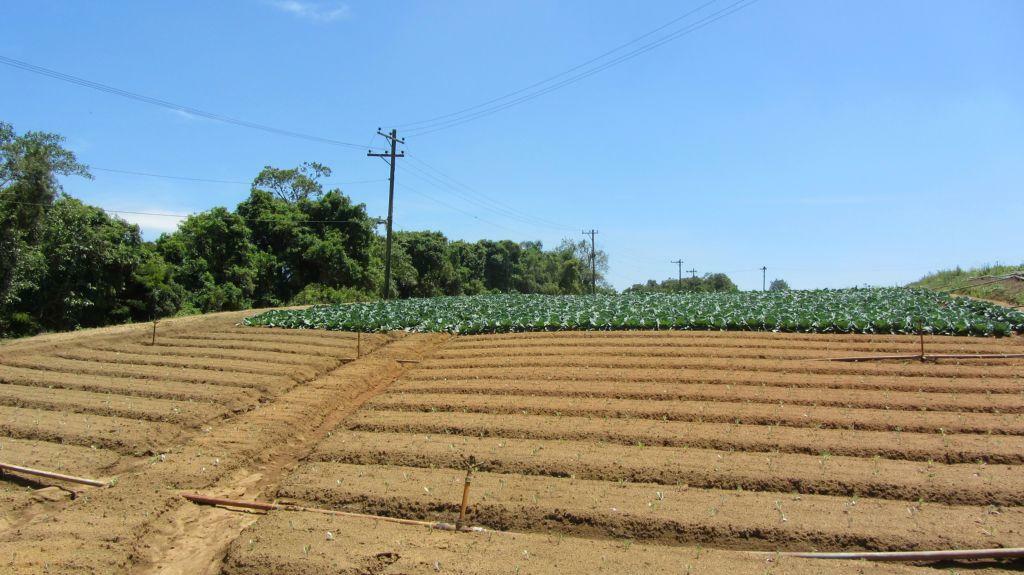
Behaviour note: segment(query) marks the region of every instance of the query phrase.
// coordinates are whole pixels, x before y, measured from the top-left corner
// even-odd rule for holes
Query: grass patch
[[[987,280],[971,280],[980,276],[1004,276],[1015,273],[1024,275],[1024,264],[1016,266],[1009,266],[997,265],[963,270],[958,267],[952,270],[944,270],[930,274],[911,284],[907,287],[926,289],[964,295],[1006,303],[1015,306],[1024,306],[1024,281],[1010,279],[975,287],[971,285],[981,283]]]

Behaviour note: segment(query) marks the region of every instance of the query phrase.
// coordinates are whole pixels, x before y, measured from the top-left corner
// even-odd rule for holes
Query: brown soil
[[[125,377],[97,376],[11,367],[0,365],[0,383],[25,386],[34,386],[50,388],[93,391],[139,397],[167,398],[187,401],[192,400],[215,402],[224,405],[232,410],[240,410],[252,407],[258,403],[260,395],[256,390],[244,388],[129,378]]]
[[[56,354],[57,357],[77,360],[135,365],[145,365],[178,368],[198,368],[230,372],[289,377],[297,381],[305,381],[314,377],[319,373],[316,369],[302,365],[283,365],[260,361],[256,359],[244,360],[234,360],[210,358],[178,357],[152,353],[152,349],[136,353],[124,351],[109,351],[79,348],[73,348]]]
[[[799,360],[769,360],[723,357],[684,357],[662,358],[603,356],[537,356],[452,359],[437,359],[426,362],[420,369],[427,371],[457,372],[462,369],[472,369],[484,367],[488,369],[549,369],[605,370],[613,375],[617,372],[626,377],[632,372],[641,371],[670,378],[677,370],[724,370],[769,371],[778,373],[837,375],[897,375],[903,378],[923,377],[968,378],[994,377],[1015,380],[1018,385],[1024,384],[1023,359],[971,361],[962,365],[926,363],[909,360],[897,363],[877,362],[838,362]]]
[[[101,393],[44,388],[33,386],[0,385],[0,405],[47,409],[55,411],[100,415],[176,423],[188,427],[196,427],[205,422],[225,415],[229,410],[223,406],[214,404],[175,400],[144,398]]]
[[[1019,362],[843,365],[814,360],[831,354],[916,352],[916,337],[654,332],[512,334],[450,338],[441,335],[365,334],[239,327],[240,313],[159,322],[156,346],[149,345],[151,324],[34,338],[0,346],[0,457],[117,481],[113,488],[74,488],[10,475],[0,481],[0,565],[12,573],[246,573],[565,572],[924,573],[924,569],[891,565],[820,562],[747,554],[748,549],[911,549],[1022,544],[1024,476],[1024,383]],[[470,495],[470,520],[519,533],[456,534],[308,513],[244,513],[188,504],[178,495],[182,490],[247,499],[293,498],[301,502],[410,518],[453,520],[469,456],[479,465]],[[933,351],[1018,351],[1022,339],[928,338]],[[1000,563],[950,566],[996,572]],[[350,362],[359,336],[364,356]]]
[[[403,383],[397,384],[394,389],[401,392],[478,394],[499,395],[507,394],[549,397],[641,399],[652,400],[688,400],[733,403],[751,403],[862,408],[897,409],[965,412],[1024,413],[1024,398],[1018,394],[929,392],[921,391],[888,391],[884,390],[792,388],[768,386],[717,384],[670,384],[635,382],[574,381],[555,380],[548,381],[480,379],[424,380],[409,378]]]
[[[563,416],[519,415],[513,418],[487,414],[397,412],[391,411],[365,411],[349,419],[351,429],[361,431],[435,433],[532,439],[584,439],[642,446],[651,445],[749,451],[841,455],[955,463],[977,462],[1024,464],[1024,437],[987,435],[865,431],[853,430],[788,428],[776,426],[633,420]]]
[[[721,548],[775,550],[843,550],[858,549],[887,550],[1006,547],[1014,545],[1024,529],[1024,509],[1008,508],[995,513],[984,508],[936,504],[912,505],[899,501],[764,492],[730,491],[632,482],[620,484],[604,481],[481,472],[473,476],[474,503],[470,522],[499,530],[523,532],[560,532],[568,535],[657,541],[665,544],[712,545]],[[462,494],[464,474],[456,470],[328,463],[313,463],[300,467],[282,485],[277,495],[309,505],[382,515],[396,515],[432,521],[454,521]],[[922,525],[961,525],[956,531],[922,531]]]
[[[14,438],[35,439],[85,446],[95,446],[108,449],[127,455],[142,455],[159,453],[174,442],[179,432],[173,425],[86,414],[56,412],[38,409],[0,407],[0,435]]]
[[[159,366],[137,365],[129,365],[107,362],[72,360],[50,356],[4,357],[3,363],[9,366],[69,373],[105,376],[126,376],[147,379],[255,388],[265,392],[278,392],[293,386],[295,381],[290,377],[257,375],[246,373],[227,373],[222,371],[190,368],[172,368]]]
[[[882,574],[929,575],[935,573],[932,569],[899,565],[833,561],[820,561],[750,554],[699,547],[671,547],[638,543],[628,540],[585,539],[552,533],[460,534],[360,519],[341,518],[312,513],[274,512],[261,519],[232,543],[224,569],[226,575],[284,575],[437,573],[503,575],[519,573],[606,573],[615,575],[661,573],[695,574],[700,573],[791,575],[878,575]]]
[[[1024,475],[1017,466],[981,464],[948,464],[854,457],[732,451],[686,448],[625,446],[587,441],[486,438],[440,434],[337,432],[323,442],[309,460],[341,463],[461,469],[472,455],[480,471],[603,480],[611,482],[638,482],[706,488],[829,495],[977,505],[1024,505]]]
[[[374,409],[429,412],[444,411],[475,413],[574,416],[598,418],[655,419],[669,421],[716,422],[794,427],[937,433],[943,432],[1024,435],[1024,414],[975,414],[910,410],[807,406],[729,402],[642,400],[606,398],[552,397],[520,395],[481,395],[398,392],[376,398],[371,405]]]

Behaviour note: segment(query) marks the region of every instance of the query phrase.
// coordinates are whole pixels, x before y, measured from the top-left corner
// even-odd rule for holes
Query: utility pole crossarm
[[[386,235],[385,274],[383,290],[383,296],[385,300],[390,298],[391,289],[391,264],[393,229],[393,217],[396,159],[404,157],[404,151],[397,153],[396,148],[399,143],[404,144],[404,139],[397,138],[397,130],[393,129],[388,133],[384,133],[379,127],[377,133],[387,139],[390,145],[390,152],[375,153],[371,150],[367,151],[367,156],[385,158],[390,167],[388,212],[386,220]]]
[[[678,265],[678,286],[681,292],[682,288],[682,265],[684,261],[680,259],[670,262]]]

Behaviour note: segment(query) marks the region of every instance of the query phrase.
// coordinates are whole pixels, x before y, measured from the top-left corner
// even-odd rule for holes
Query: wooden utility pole
[[[696,277],[697,270],[693,269],[689,270],[685,270],[688,272],[686,273],[691,273],[691,277],[695,279]]]
[[[763,275],[762,287],[762,291],[766,291],[766,272],[767,268],[766,266],[762,266],[761,270]]]
[[[591,240],[591,256],[590,254],[592,273],[592,294],[596,294],[596,259],[595,236],[599,231],[592,229],[591,230],[582,232],[583,235],[589,235]]]
[[[393,212],[395,181],[396,159],[404,156],[404,151],[396,154],[396,146],[400,143],[404,145],[404,140],[397,137],[397,129],[392,129],[390,133],[383,133],[379,127],[377,133],[387,139],[390,144],[390,152],[376,153],[368,150],[367,156],[384,158],[390,167],[388,212],[386,222],[385,278],[384,279],[383,296],[385,300],[390,298],[391,276],[392,236],[393,224]]]
[[[679,259],[671,262],[677,264],[678,268],[678,286],[681,292],[682,288],[682,268],[683,260]]]

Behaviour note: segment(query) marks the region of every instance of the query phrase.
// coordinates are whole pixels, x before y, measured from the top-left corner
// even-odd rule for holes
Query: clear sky
[[[649,278],[674,277],[678,258],[700,273],[725,270],[744,289],[760,288],[762,264],[797,288],[902,284],[938,268],[1024,260],[1024,3],[1017,0],[763,0],[607,70],[505,110],[437,132],[407,137],[408,160],[399,160],[396,228],[440,230],[451,238],[541,240],[550,247],[591,227],[610,256],[610,280],[618,289]],[[471,107],[565,71],[680,17],[707,1],[520,0],[371,1],[255,0],[181,2],[5,0],[0,8],[0,55],[163,100],[262,124],[351,143],[381,145],[376,129],[425,120]],[[329,164],[340,182],[342,189],[378,216],[387,211],[386,165],[364,151],[252,130],[161,108],[0,65],[0,118],[21,130],[60,132],[85,163],[102,168],[247,182],[266,164],[287,168],[308,160]],[[97,170],[95,181],[67,180],[66,192],[108,209],[188,213],[219,205],[233,207],[249,193],[246,185],[151,178]],[[630,48],[677,31],[735,1],[719,0]],[[175,225],[174,218],[126,215],[151,238]],[[457,181],[426,178],[424,162]]]

